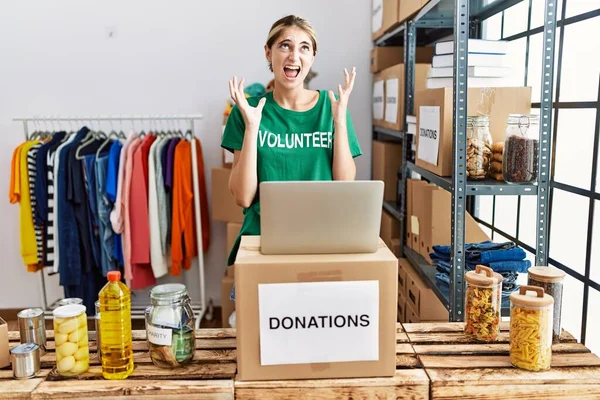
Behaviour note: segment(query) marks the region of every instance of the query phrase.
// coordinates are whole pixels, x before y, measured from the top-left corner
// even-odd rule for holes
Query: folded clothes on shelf
[[[524,250],[518,247],[512,242],[496,243],[489,241],[478,243],[473,243],[465,245],[465,258],[467,263],[484,264],[499,261],[519,261],[525,259],[526,255]],[[431,258],[450,259],[451,246],[447,245],[434,245],[432,248]]]
[[[503,280],[502,293],[502,297],[507,298],[513,292],[519,290],[519,285],[515,282],[511,283],[507,283]],[[450,283],[450,278],[448,273],[444,272],[439,272],[439,270],[436,274],[436,280],[444,285],[449,287]]]

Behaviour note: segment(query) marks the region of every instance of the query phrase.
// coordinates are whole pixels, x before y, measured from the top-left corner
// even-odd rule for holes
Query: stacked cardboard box
[[[226,271],[226,272],[221,281],[221,313],[222,327],[229,328],[227,327],[232,327],[229,323],[229,317],[235,309],[235,302],[230,299],[230,295],[234,284],[235,277],[234,273],[235,269],[234,266],[229,266]],[[227,225],[227,235],[226,256],[227,258],[240,231],[241,227],[240,223],[229,222]]]
[[[433,291],[414,269],[406,259],[400,257],[399,262],[399,267],[402,271],[406,283],[404,288],[404,292],[399,291],[399,303],[398,308],[402,307],[405,314],[403,322],[411,323],[441,321],[448,321],[449,317],[448,311],[443,304],[437,297]]]
[[[372,0],[372,39],[375,40],[379,38],[385,33],[390,31],[409,18],[416,14],[421,8],[427,4],[429,0]]]

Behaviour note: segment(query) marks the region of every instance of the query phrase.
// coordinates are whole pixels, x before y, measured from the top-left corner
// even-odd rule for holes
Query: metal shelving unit
[[[437,38],[453,34],[455,51],[453,67],[454,71],[453,126],[453,176],[441,177],[415,165],[409,158],[411,153],[408,144],[408,136],[396,131],[392,135],[402,140],[402,166],[399,178],[400,198],[399,204],[384,202],[383,207],[400,221],[401,255],[406,257],[449,310],[450,321],[464,321],[465,213],[467,209],[467,195],[537,195],[537,232],[536,265],[547,265],[548,230],[547,217],[550,175],[551,141],[552,128],[551,123],[554,64],[554,45],[556,30],[557,0],[545,0],[545,12],[543,36],[542,83],[540,110],[540,153],[537,184],[529,185],[515,185],[491,180],[467,181],[466,175],[467,66],[469,37],[477,37],[481,21],[516,4],[521,0],[497,0],[485,5],[483,0],[432,0],[412,18],[406,21],[374,42],[376,46],[396,45],[403,42],[405,66],[404,132],[407,132],[406,115],[414,115],[414,74],[415,54],[418,38],[420,44],[433,43]],[[404,246],[406,216],[406,176],[413,172],[452,193],[451,271],[449,289],[436,281],[435,268],[427,263],[424,258]],[[390,134],[389,130],[373,127],[376,132]]]

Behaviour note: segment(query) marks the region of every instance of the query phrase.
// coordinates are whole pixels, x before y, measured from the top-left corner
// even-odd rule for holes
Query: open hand
[[[344,72],[345,79],[344,86],[338,84],[338,100],[336,100],[333,91],[329,90],[329,97],[331,102],[332,112],[334,123],[346,123],[346,115],[349,98],[351,91],[352,91],[356,74],[355,68],[353,68],[351,73],[349,74],[347,69],[345,67]]]
[[[238,85],[237,77],[234,75],[233,80],[229,80],[229,86],[231,98],[238,106],[241,112],[246,126],[258,127],[261,121],[262,111],[266,101],[264,97],[260,99],[260,100],[256,107],[250,106],[245,96],[244,89],[244,78],[242,78]]]

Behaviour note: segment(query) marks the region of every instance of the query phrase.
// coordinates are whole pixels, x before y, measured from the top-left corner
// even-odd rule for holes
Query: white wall
[[[372,45],[370,37],[370,0],[305,0],[294,3],[280,0],[176,1],[39,1],[3,2],[0,17],[0,171],[0,191],[5,194],[0,202],[0,251],[3,277],[0,281],[0,309],[42,305],[38,275],[26,273],[20,256],[18,206],[8,203],[9,172],[12,150],[23,140],[22,125],[11,120],[15,116],[46,115],[77,115],[202,113],[206,119],[196,127],[203,144],[207,182],[210,188],[210,168],[220,164],[220,128],[223,110],[229,95],[227,81],[232,75],[244,76],[247,82],[267,83],[271,78],[264,56],[263,47],[270,25],[279,18],[292,12],[309,19],[318,31],[320,50],[313,68],[320,75],[311,82],[311,88],[333,89],[343,80],[343,68],[357,66],[357,79],[351,99],[350,107],[364,155],[357,160],[358,179],[366,179],[370,176],[371,130],[369,52]],[[212,241],[210,251],[205,255],[208,296],[218,304],[220,297],[220,280],[225,267],[225,224],[213,221],[211,229]],[[196,267],[184,276],[192,297],[198,296],[197,271]],[[62,293],[55,278],[48,283],[49,301],[57,299]],[[141,294],[137,301],[147,301],[146,294]]]

